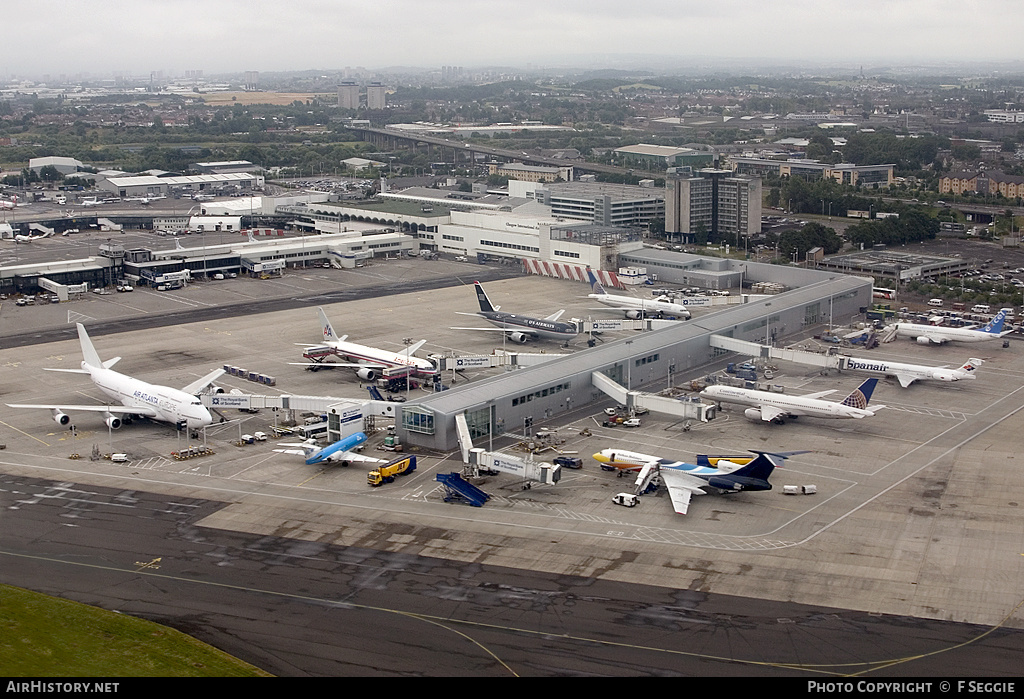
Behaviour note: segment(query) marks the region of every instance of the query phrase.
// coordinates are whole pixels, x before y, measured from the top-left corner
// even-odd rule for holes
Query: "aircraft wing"
[[[820,399],[833,393],[835,393],[835,389],[831,389],[833,390],[828,390],[810,394],[805,394],[799,397],[805,398],[812,399]]]
[[[763,406],[763,405],[758,408],[763,421],[771,421],[777,418],[782,417],[788,414],[787,411],[770,406]]]
[[[707,484],[702,480],[672,468],[662,468],[660,472],[661,477],[667,488],[676,513],[685,515],[687,511],[692,496],[706,494],[701,486]]]
[[[403,355],[410,357],[417,351],[425,344],[426,340],[424,339],[412,345],[406,349],[402,351]]]
[[[333,454],[329,457],[329,461],[346,461],[353,462],[376,463],[387,463],[387,460],[379,459],[373,457],[365,456],[357,452],[349,451]]]
[[[217,369],[198,380],[180,389],[185,393],[194,394],[202,390],[218,378],[225,373],[224,369]]]
[[[910,386],[918,377],[910,374],[902,373],[895,373],[896,377],[900,383],[901,387],[906,388]]]
[[[553,314],[549,315],[550,316],[545,317],[545,320],[553,322],[557,322],[559,318],[563,315],[565,309],[562,309]]]
[[[8,407],[19,409],[42,409],[57,410],[64,412],[84,411],[89,412],[102,412],[117,415],[139,415],[149,417],[156,417],[157,413],[154,409],[140,406],[134,407],[129,407],[121,405],[76,405],[32,404],[8,404]]]
[[[391,368],[392,365],[388,365],[381,363],[360,363],[332,362],[325,361],[321,362],[295,363],[289,363],[289,365],[297,366],[301,366],[320,369],[321,368],[341,367],[342,368],[363,368],[382,369]]]

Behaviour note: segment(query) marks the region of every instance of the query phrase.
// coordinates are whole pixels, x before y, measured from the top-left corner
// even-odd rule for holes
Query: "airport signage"
[[[459,357],[455,358],[455,369],[474,368],[490,368],[492,359],[490,356],[480,356],[478,357]]]
[[[623,321],[617,320],[594,320],[590,322],[591,330],[596,331],[618,331],[623,329]]]
[[[245,395],[219,394],[211,395],[211,407],[239,408],[249,408],[249,396]]]

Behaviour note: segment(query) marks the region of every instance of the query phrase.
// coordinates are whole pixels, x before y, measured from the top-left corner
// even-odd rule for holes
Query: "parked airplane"
[[[980,328],[956,328],[944,326],[907,323],[896,323],[886,328],[886,334],[882,341],[889,341],[902,337],[915,339],[919,344],[944,344],[948,342],[977,342],[997,339],[1012,332],[1012,329],[1003,331],[1006,312],[1001,310],[989,323]]]
[[[801,451],[775,453],[756,451],[753,458],[743,457],[734,461],[718,458],[716,467],[688,463],[634,452],[606,449],[592,456],[601,463],[621,464],[639,472],[636,481],[636,490],[641,494],[653,478],[658,475],[667,487],[676,514],[686,514],[692,496],[706,494],[704,488],[711,487],[725,493],[770,490],[773,486],[767,481],[774,469],[790,456],[807,452]]]
[[[300,443],[281,443],[280,446],[291,448],[286,449],[274,449],[273,452],[300,455],[305,457],[305,464],[310,465],[326,462],[337,462],[346,467],[355,462],[385,463],[385,460],[364,456],[352,450],[367,441],[367,435],[361,431],[325,447],[320,448],[315,439],[310,439]]]
[[[97,206],[104,202],[99,201],[97,197],[92,197],[90,198],[85,198],[80,201],[81,206],[88,207]]]
[[[126,198],[125,201],[136,201],[143,205],[147,205],[154,201],[159,200],[166,198],[167,197],[160,195],[162,196],[150,196],[136,197]]]
[[[61,425],[68,425],[71,421],[66,411],[101,412],[108,427],[115,429],[119,427],[125,417],[140,416],[177,425],[183,424],[190,429],[198,429],[212,423],[212,415],[195,394],[209,385],[223,373],[223,369],[216,370],[180,390],[148,383],[117,372],[110,368],[121,358],[117,357],[105,362],[101,361],[83,325],[79,322],[77,326],[83,357],[80,369],[48,369],[49,371],[88,374],[101,391],[118,403],[85,405],[65,404],[46,405],[38,404],[8,404],[13,408],[46,409],[51,410],[55,421]]]
[[[353,367],[357,376],[363,381],[373,381],[380,375],[382,370],[406,367],[410,367],[414,375],[428,377],[438,375],[437,367],[429,360],[417,358],[412,354],[425,344],[426,340],[421,340],[398,353],[345,341],[348,335],[338,338],[322,307],[318,309],[324,340],[324,345],[314,346],[305,345],[304,355],[313,359],[312,363],[293,365],[304,366],[312,370],[328,367]],[[323,361],[332,354],[345,358],[350,361],[343,363]]]
[[[756,390],[717,385],[707,386],[699,396],[716,401],[752,406],[743,412],[748,419],[767,421],[782,425],[785,418],[803,416],[823,418],[854,418],[859,419],[873,415],[885,406],[867,407],[878,378],[868,378],[840,403],[820,399],[834,390],[799,396],[792,396]]]
[[[54,231],[48,231],[36,236],[25,234],[15,234],[14,240],[19,243],[28,243],[49,237]]]
[[[592,456],[598,461],[602,470],[609,471],[618,471],[620,476],[625,472],[639,471],[650,460],[637,458],[637,454],[633,452],[611,449],[607,449]],[[717,468],[720,463],[723,470],[728,469],[730,466],[735,469],[752,461],[754,457],[745,455],[707,455],[701,454],[696,457],[698,466],[710,468]]]
[[[656,317],[661,318],[667,315],[689,319],[691,314],[685,305],[669,302],[665,295],[651,300],[641,299],[623,295],[615,295],[607,293],[596,277],[592,270],[588,268],[587,273],[593,292],[587,296],[607,306],[623,310],[626,318],[635,319],[645,317]]]
[[[871,360],[860,359],[850,357],[845,363],[846,369],[889,376],[895,376],[903,388],[909,387],[916,380],[932,379],[947,382],[976,378],[976,368],[985,362],[981,359],[971,358],[960,367],[953,369],[946,366],[936,367]]]
[[[557,321],[565,311],[563,309],[543,319],[539,319],[500,311],[500,306],[492,305],[479,282],[474,282],[480,308],[479,313],[458,313],[462,315],[472,315],[480,317],[498,327],[496,328],[477,328],[455,327],[450,329],[462,330],[491,331],[504,332],[509,340],[521,344],[531,339],[545,339],[562,340],[566,343],[579,334],[579,328],[576,323]]]

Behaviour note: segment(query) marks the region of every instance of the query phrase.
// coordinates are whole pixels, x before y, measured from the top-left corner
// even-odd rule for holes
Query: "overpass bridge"
[[[452,154],[452,162],[459,162],[459,154],[465,155],[464,161],[475,162],[475,154],[482,154],[492,158],[532,165],[561,166],[572,165],[573,169],[596,173],[626,175],[635,174],[633,170],[609,165],[579,161],[569,161],[526,153],[526,151],[497,148],[422,133],[410,132],[393,129],[370,127],[350,127],[350,130],[360,133],[363,140],[373,144],[384,150],[395,150],[401,147],[406,147],[414,150],[424,148],[435,157],[443,161],[445,152],[450,149]]]

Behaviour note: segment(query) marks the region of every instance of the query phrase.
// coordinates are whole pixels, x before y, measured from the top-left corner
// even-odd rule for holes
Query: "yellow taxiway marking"
[[[50,444],[11,425],[5,422],[0,421],[0,423],[16,431],[37,441],[46,446],[51,446]]]
[[[140,571],[144,569],[151,569],[155,570],[161,567],[157,564],[163,559],[160,557],[158,557],[149,562],[134,562],[137,567],[136,572]]]

